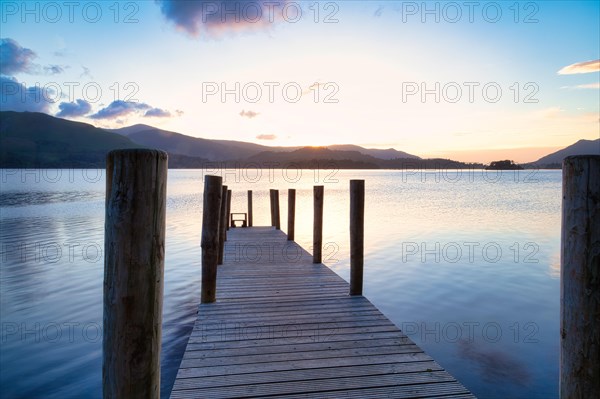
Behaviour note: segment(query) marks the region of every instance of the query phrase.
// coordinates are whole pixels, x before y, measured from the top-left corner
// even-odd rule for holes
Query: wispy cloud
[[[66,68],[68,68],[69,67],[58,65],[48,65],[43,68],[46,74],[50,75],[54,75],[59,74],[64,72]]]
[[[273,134],[261,134],[256,136],[256,139],[261,140],[273,140],[277,139],[277,135]]]
[[[263,28],[277,21],[282,16],[282,9],[289,0],[272,1],[266,0],[230,0],[210,1],[200,0],[196,1],[186,0],[158,0],[162,14],[178,28],[192,36],[199,36],[203,33],[213,36],[218,36],[224,33],[238,32],[244,30],[253,30]]]
[[[600,59],[598,60],[594,60],[582,62],[577,63],[566,66],[559,70],[557,73],[562,75],[569,74],[577,74],[597,72],[600,71]]]
[[[248,111],[242,110],[239,114],[240,116],[249,118],[250,119],[251,119],[259,115],[259,113],[249,110]]]
[[[89,68],[84,66],[81,66],[82,70],[82,72],[79,77],[82,78],[87,78],[91,80],[93,80],[94,79],[91,73]]]
[[[127,116],[131,114],[136,113],[140,111],[146,111],[151,109],[152,107],[148,104],[130,101],[115,100],[106,107],[100,110],[96,113],[90,116],[90,118],[95,119],[115,119],[121,117]]]
[[[60,111],[55,115],[58,117],[75,117],[82,116],[86,115],[91,112],[91,104],[83,99],[77,99],[76,102],[62,102],[59,106]]]
[[[170,117],[172,116],[170,112],[166,110],[164,110],[160,108],[152,108],[145,112],[144,117],[152,117],[165,118]]]
[[[99,120],[116,120],[117,124],[120,121],[116,118],[124,118],[128,116],[135,115],[146,117],[168,118],[172,116],[170,111],[155,107],[145,103],[131,101],[117,100],[111,103],[94,114],[89,116],[89,118]]]

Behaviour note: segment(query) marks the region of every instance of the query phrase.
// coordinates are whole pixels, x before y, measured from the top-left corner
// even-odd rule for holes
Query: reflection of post
[[[296,189],[288,189],[288,223],[287,232],[288,240],[293,241],[294,239],[295,231],[294,233],[295,227],[295,211]]]
[[[274,206],[274,212],[275,228],[280,231],[280,217],[279,196],[279,190],[273,190]]]
[[[565,158],[563,165],[563,189],[561,255],[561,313],[560,398],[589,398],[596,397],[600,391],[600,156],[576,156]]]
[[[232,191],[230,190],[228,190],[227,197],[227,210],[226,214],[227,218],[227,225],[226,229],[229,230],[229,225],[231,218],[231,201]]]
[[[350,180],[350,243],[351,261],[350,284],[350,295],[362,295],[363,285],[364,242],[364,180]]]
[[[103,304],[104,317],[103,332],[103,398],[125,398],[130,396],[160,399],[160,363],[164,269],[167,166],[168,159],[166,152],[154,150],[117,150],[109,153],[107,157],[105,220],[105,260]]]
[[[313,263],[322,263],[322,243],[323,221],[323,210],[324,190],[324,186],[314,186],[314,215],[313,238]]]
[[[225,185],[222,186],[222,191],[220,207],[220,220],[219,229],[220,233],[219,238],[219,252],[218,263],[219,265],[223,264],[224,256],[224,244],[227,239],[227,223],[228,225],[227,216],[227,207],[228,187]]]
[[[221,235],[220,226],[222,194],[222,178],[219,176],[205,176],[205,182],[203,200],[203,215],[201,245],[202,249],[202,265],[201,288],[201,303],[210,303],[216,301],[216,290],[217,266],[220,254],[220,247],[219,236]]]
[[[253,216],[252,211],[253,213],[252,206],[252,190],[248,190],[248,227],[252,227],[253,225]]]

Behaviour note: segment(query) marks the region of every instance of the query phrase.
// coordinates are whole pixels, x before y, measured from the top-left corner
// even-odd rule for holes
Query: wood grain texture
[[[600,156],[577,156],[565,158],[563,165],[562,235],[561,240],[561,313],[560,392],[561,398],[581,398],[596,397],[600,391]]]
[[[107,160],[105,235],[104,300],[103,327],[103,398],[160,398],[160,358],[165,242],[165,225],[167,170],[167,153],[155,150],[119,150],[108,153]]]
[[[220,254],[220,243],[219,239],[221,234],[220,228],[221,218],[222,184],[222,178],[219,176],[214,176],[206,175],[203,196],[203,216],[201,242],[202,254],[201,303],[210,303],[216,301],[216,295],[217,267]]]
[[[292,241],[287,241],[287,235],[273,227],[231,229],[226,246],[224,267],[220,268],[217,281],[218,291],[216,303],[201,304],[170,398],[336,398],[404,398],[447,397],[459,399],[473,398],[469,391],[425,353],[364,297],[348,295],[348,284],[322,263],[314,264],[312,255]],[[245,248],[262,248],[262,252],[244,252]]]

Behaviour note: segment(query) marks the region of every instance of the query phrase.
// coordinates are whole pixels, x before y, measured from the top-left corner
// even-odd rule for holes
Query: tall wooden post
[[[562,214],[561,259],[561,307],[560,398],[595,398],[600,391],[600,156],[575,156],[566,158],[563,163],[563,191]]]
[[[229,230],[230,223],[231,217],[231,203],[232,191],[230,190],[228,190],[227,197],[227,225],[226,230]]]
[[[253,207],[252,200],[252,190],[248,190],[248,227],[252,227],[253,225],[253,212],[252,205]]]
[[[322,245],[323,223],[323,215],[324,193],[324,186],[314,186],[314,214],[313,237],[313,263],[322,263]]]
[[[295,211],[296,189],[288,189],[288,219],[287,234],[288,240],[293,241],[295,234]]]
[[[104,399],[132,397],[160,399],[160,361],[164,266],[167,169],[168,157],[162,150],[114,150],[107,155],[105,221],[105,254],[103,316],[103,395]]]
[[[227,217],[227,206],[228,188],[226,185],[222,185],[222,190],[220,208],[220,218],[219,229],[220,233],[219,238],[219,249],[218,264],[221,265],[223,264],[224,256],[224,245],[227,238],[227,226],[228,222]]]
[[[201,244],[202,250],[202,271],[201,294],[201,303],[210,303],[216,300],[217,267],[220,254],[220,245],[219,238],[221,234],[220,227],[222,192],[222,177],[218,176],[205,176],[205,181],[203,199],[203,215]]]
[[[365,198],[364,189],[364,180],[350,180],[350,247],[351,261],[350,284],[350,295],[362,295],[363,285],[364,244],[364,202]]]
[[[270,202],[270,206],[271,226],[273,226],[273,228],[276,224],[275,217],[275,206],[274,193],[274,189],[270,189],[269,192]]]
[[[274,214],[275,228],[280,231],[280,217],[279,196],[279,190],[275,189],[274,191],[273,189],[274,210]]]

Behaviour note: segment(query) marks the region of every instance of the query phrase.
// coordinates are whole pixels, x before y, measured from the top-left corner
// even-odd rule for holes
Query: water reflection
[[[348,180],[355,178],[366,178],[365,295],[399,326],[420,326],[410,337],[475,393],[483,397],[556,397],[558,368],[558,267],[559,263],[561,176],[559,171],[537,171],[534,179],[508,174],[494,177],[479,171],[459,175],[455,172],[383,171],[342,171],[317,174],[309,170],[297,181],[284,180],[282,171],[275,170],[272,180],[265,171],[262,179],[247,181],[241,176],[225,176],[225,183],[233,189],[232,212],[246,212],[247,190],[253,190],[255,225],[269,225],[268,189],[280,189],[282,230],[286,226],[287,188],[296,188],[296,241],[309,250],[312,244],[312,188],[315,183],[325,185],[324,243],[331,244],[324,252],[325,263],[344,278],[349,279]],[[0,195],[1,224],[0,307],[2,318],[0,393],[1,397],[97,398],[101,397],[101,345],[104,207],[104,177],[100,174],[66,170],[60,177],[23,181],[22,176],[4,181]],[[202,170],[170,170],[168,189],[161,391],[167,398],[194,320],[200,292],[200,237],[202,214]],[[421,335],[422,322],[426,326],[471,323],[497,323],[505,332],[499,344],[480,337],[471,343]],[[535,342],[525,342],[527,322],[536,324]],[[515,322],[520,334],[514,340]]]

